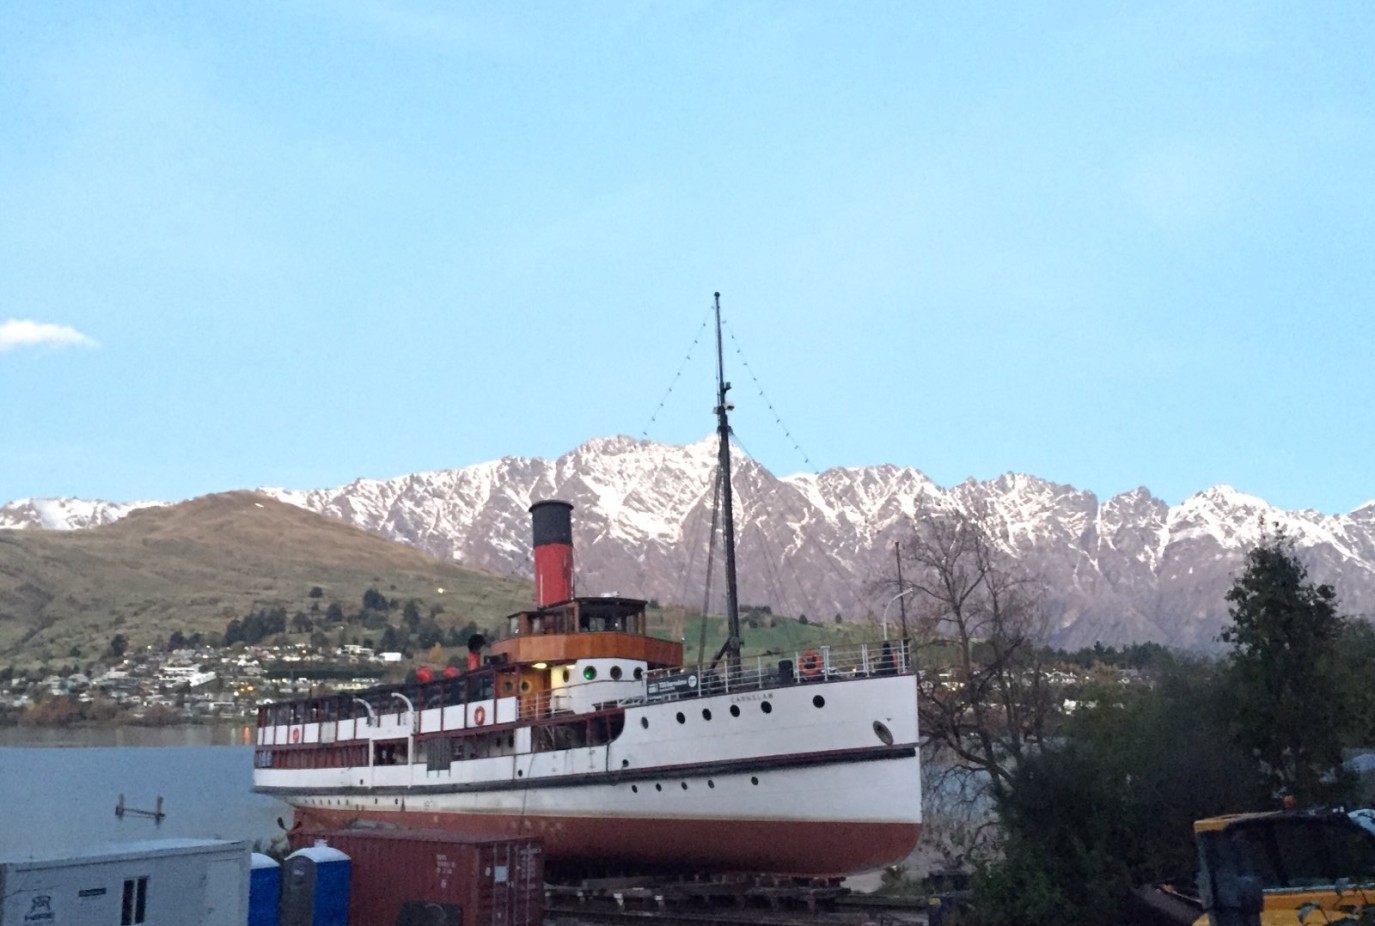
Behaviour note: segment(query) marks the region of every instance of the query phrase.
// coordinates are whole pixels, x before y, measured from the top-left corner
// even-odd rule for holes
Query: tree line
[[[473,622],[445,626],[439,621],[445,610],[441,604],[429,604],[418,598],[403,600],[388,597],[374,586],[364,591],[357,609],[347,612],[339,602],[331,602],[322,612],[315,601],[310,611],[300,610],[289,616],[287,610],[281,606],[259,608],[226,624],[221,641],[226,646],[237,644],[255,645],[287,633],[310,636],[313,644],[324,646],[332,639],[349,639],[369,648],[385,651],[400,651],[409,656],[415,652],[440,647],[461,647],[478,628]],[[321,590],[316,586],[310,590],[310,598],[321,599]]]
[[[957,516],[923,523],[902,550],[918,654],[928,654],[919,682],[920,721],[925,739],[927,838],[940,845],[950,863],[973,869],[973,901],[966,920],[982,924],[1039,924],[1071,914],[1092,923],[1122,923],[1134,886],[1174,879],[1193,881],[1193,820],[1226,813],[1338,802],[1353,798],[1356,780],[1342,763],[1343,750],[1375,743],[1375,696],[1364,677],[1375,656],[1375,632],[1367,623],[1341,615],[1335,589],[1311,581],[1291,539],[1278,529],[1264,533],[1226,595],[1231,620],[1220,636],[1222,656],[1185,655],[1151,643],[1057,653],[1044,645],[1047,630],[1041,582],[1000,552],[988,527],[976,516]],[[1051,668],[1068,664],[1133,669],[1142,683],[1122,685],[1119,673],[1104,673],[1075,692],[1076,709],[1066,710],[1063,691],[1051,683]]]

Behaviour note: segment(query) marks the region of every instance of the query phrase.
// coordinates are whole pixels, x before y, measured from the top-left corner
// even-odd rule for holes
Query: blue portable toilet
[[[268,855],[256,852],[251,854],[248,926],[278,926],[278,911],[280,895],[280,864]]]
[[[347,926],[351,864],[349,856],[331,847],[322,839],[313,846],[300,849],[288,856],[282,867],[279,926]]]

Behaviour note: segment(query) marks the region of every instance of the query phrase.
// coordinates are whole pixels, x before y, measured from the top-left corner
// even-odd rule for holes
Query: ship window
[[[730,712],[733,717],[740,717],[740,710],[738,705],[733,704],[730,708]]]
[[[565,683],[569,682],[571,678],[571,668],[565,667],[562,672],[562,678]]]
[[[530,681],[527,679],[523,679],[520,684],[520,689],[522,693],[528,693],[531,689],[532,686]]]
[[[636,667],[633,674],[633,678],[638,681],[643,679],[644,671],[642,667]]]
[[[684,724],[686,720],[685,715],[681,712],[676,713],[676,719],[679,724]]]
[[[453,760],[452,740],[445,738],[426,741],[423,747],[425,755],[427,771],[448,771]]]
[[[444,702],[449,705],[459,705],[465,703],[464,693],[466,680],[460,677],[446,679],[442,685]]]
[[[816,708],[820,708],[824,707],[825,703],[824,697],[818,694],[813,697],[812,702]]]
[[[714,780],[710,779],[709,778],[707,784],[710,789],[714,789],[715,785]]]
[[[767,714],[772,712],[772,706],[771,702],[767,701],[762,701],[760,707],[762,712]]]
[[[636,785],[632,785],[632,793],[638,793],[638,786]]]
[[[515,689],[514,681],[509,678],[503,680],[502,689],[504,693],[509,694]]]
[[[688,789],[688,785],[685,781],[680,783],[681,785],[682,790],[686,790]]]
[[[662,786],[660,783],[656,783],[655,786],[656,791],[662,792]]]
[[[597,670],[595,666],[587,666],[582,671],[583,678],[587,681],[593,681],[597,676]]]
[[[613,680],[618,680],[622,678],[623,672],[622,668],[617,664],[610,669],[610,675]]]
[[[649,721],[647,717],[641,717],[641,720],[640,720],[642,728],[648,729],[649,725]]]
[[[751,784],[756,786],[759,784],[759,780],[756,776],[752,776],[750,780],[751,780]]]
[[[703,708],[702,712],[703,720],[710,721],[712,718],[712,713],[710,709]]]

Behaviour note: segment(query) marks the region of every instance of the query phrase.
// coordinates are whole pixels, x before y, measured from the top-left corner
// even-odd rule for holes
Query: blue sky
[[[321,487],[518,455],[554,457],[593,437],[620,433],[680,444],[712,431],[713,365],[704,340],[682,365],[719,289],[730,334],[727,361],[743,447],[777,474],[888,462],[920,468],[942,485],[1018,470],[1109,496],[1144,484],[1171,504],[1221,481],[1285,507],[1341,513],[1375,497],[1375,259],[1375,3],[637,3],[485,4],[437,2],[10,3],[0,17],[0,497],[177,498],[248,486]]]

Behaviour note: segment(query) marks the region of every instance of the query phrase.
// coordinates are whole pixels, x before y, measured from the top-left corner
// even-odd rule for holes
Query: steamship
[[[532,834],[542,838],[550,868],[568,871],[760,872],[804,876],[835,876],[879,867],[903,858],[916,844],[921,826],[916,670],[907,639],[742,658],[735,586],[726,391],[720,361],[719,293],[716,302],[722,530],[726,556],[728,639],[713,662],[684,666],[682,644],[649,636],[645,600],[620,597],[578,597],[573,588],[572,504],[554,499],[533,504],[535,608],[510,616],[502,636],[461,675],[267,705],[257,717],[254,787],[294,806],[296,826],[316,831],[356,825],[444,828],[475,834]]]

